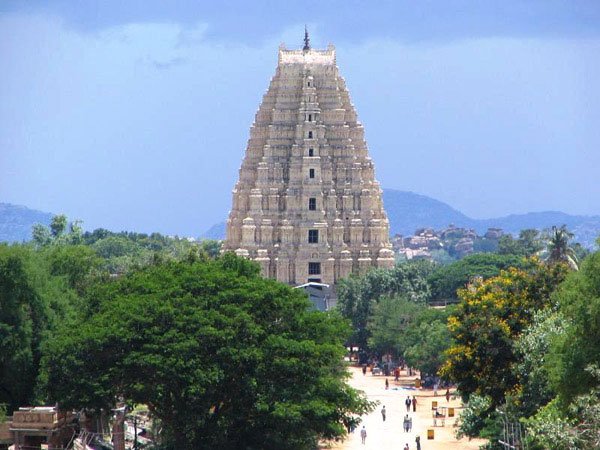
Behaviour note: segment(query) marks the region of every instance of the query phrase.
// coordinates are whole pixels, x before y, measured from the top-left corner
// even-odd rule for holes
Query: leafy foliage
[[[426,307],[420,311],[415,320],[408,328],[405,334],[405,345],[404,358],[409,366],[416,368],[423,374],[433,375],[437,375],[439,371],[446,359],[446,352],[452,344],[452,338],[447,326],[447,320],[452,308],[448,307],[444,309],[434,309]]]
[[[553,386],[566,404],[570,403],[576,396],[585,394],[597,386],[598,380],[585,368],[591,364],[600,365],[600,252],[596,252],[585,259],[579,271],[570,273],[568,277],[557,292],[556,297],[561,312],[565,317],[565,332],[556,337],[550,350],[547,365]]]
[[[544,248],[543,241],[538,230],[534,229],[525,229],[520,231],[518,239],[514,239],[510,234],[504,235],[499,239],[498,246],[498,254],[513,255],[527,257],[535,256]]]
[[[545,259],[551,263],[566,263],[573,269],[577,270],[579,262],[574,249],[569,244],[569,242],[575,235],[569,231],[564,224],[560,227],[553,226],[546,236],[547,243]]]
[[[341,281],[337,287],[338,299],[338,308],[343,316],[351,320],[354,332],[350,340],[352,344],[362,348],[366,348],[369,335],[367,323],[372,313],[373,307],[383,297],[401,296],[417,303],[424,303],[429,297],[429,286],[425,278],[433,271],[433,265],[426,261],[416,261],[396,265],[392,270],[374,269],[359,277],[352,276]]]
[[[448,265],[439,267],[428,276],[427,280],[431,287],[431,299],[457,299],[457,290],[463,288],[476,277],[480,277],[484,279],[498,275],[501,270],[505,270],[511,267],[521,267],[525,264],[523,258],[513,255],[500,255],[488,253],[482,254],[474,254]]]
[[[458,424],[458,428],[456,432],[457,438],[468,437],[478,437],[488,422],[487,418],[489,417],[492,406],[492,401],[490,397],[475,394],[470,397],[468,402],[459,417]]]
[[[459,291],[460,302],[457,306],[455,313],[449,318],[449,328],[455,342],[448,352],[448,359],[442,369],[441,373],[456,382],[460,391],[468,396],[474,393],[491,397],[494,406],[502,403],[506,393],[515,389],[518,380],[512,368],[518,359],[512,343],[531,322],[535,310],[546,307],[549,303],[549,295],[564,277],[565,269],[562,265],[547,267],[535,260],[531,260],[527,271],[514,268],[503,271],[497,276],[484,281],[476,281],[467,288]]]
[[[373,306],[373,310],[367,324],[367,330],[370,335],[368,343],[370,349],[380,354],[385,354],[389,353],[397,356],[402,354],[405,348],[405,343],[403,337],[407,329],[414,320],[417,313],[422,307],[418,304],[401,297],[385,297]]]
[[[52,275],[48,262],[42,254],[27,246],[21,245],[0,245],[0,404],[7,404],[9,412],[21,405],[30,404],[34,399],[36,379],[42,354],[41,346],[48,333],[52,331],[57,324],[71,315],[76,304],[77,297],[63,277]]]
[[[515,401],[519,406],[522,417],[528,417],[552,400],[555,394],[549,382],[548,368],[545,363],[551,343],[555,338],[564,332],[564,317],[552,308],[546,308],[535,313],[531,323],[516,340],[514,344],[516,352],[517,360],[515,367],[515,373],[519,381]]]
[[[370,336],[368,341],[369,349],[380,354],[391,354],[395,356],[402,356],[410,366],[416,368],[423,374],[436,375],[445,359],[445,352],[451,344],[451,337],[446,324],[451,308],[443,309],[435,309],[428,307],[422,303],[416,303],[401,297],[383,297],[374,307],[367,326]]]
[[[210,448],[235,449],[270,448],[313,449],[318,439],[340,438],[345,432],[344,424],[356,423],[356,418],[372,406],[343,382],[348,377],[341,360],[345,352],[343,344],[349,330],[341,317],[310,310],[308,301],[302,293],[274,281],[260,278],[255,264],[228,254],[216,260],[185,262],[168,261],[136,270],[97,290],[95,294],[100,296],[97,313],[76,324],[77,334],[68,326],[47,345],[44,359],[46,387],[51,399],[59,401],[65,406],[93,410],[111,407],[119,397],[133,403],[145,403],[163,425],[163,437],[166,447],[181,449]]]

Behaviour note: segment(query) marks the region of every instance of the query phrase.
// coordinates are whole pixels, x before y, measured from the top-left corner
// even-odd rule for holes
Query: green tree
[[[56,239],[63,235],[67,228],[67,217],[62,214],[60,215],[55,215],[52,219],[50,226],[51,236]]]
[[[9,411],[33,402],[43,343],[56,324],[73,314],[77,298],[61,277],[54,277],[50,274],[49,265],[43,254],[26,245],[0,245],[0,404],[7,403]]]
[[[550,384],[548,369],[545,365],[540,363],[546,359],[552,341],[564,332],[564,317],[552,308],[546,308],[535,313],[531,323],[516,340],[514,344],[518,361],[515,365],[515,372],[518,379],[518,384],[514,399],[520,408],[521,417],[527,417],[533,414],[553,399],[555,393]]]
[[[553,387],[559,394],[564,404],[569,404],[576,396],[585,394],[597,386],[597,378],[585,368],[591,365],[600,365],[600,252],[595,252],[584,260],[579,271],[570,273],[555,295],[561,313],[564,317],[565,330],[552,343],[547,361],[547,367],[549,371]]]
[[[45,254],[50,264],[50,274],[57,276],[65,276],[69,286],[74,289],[82,296],[92,276],[97,275],[101,268],[102,264],[102,260],[91,247],[80,245],[58,245],[47,249]]]
[[[25,259],[27,256],[19,248],[0,245],[0,387],[0,403],[6,403],[11,410],[31,399],[35,382],[36,368],[40,356],[39,347],[44,329],[44,305],[31,284],[27,272]]]
[[[443,375],[456,382],[460,391],[467,396],[475,393],[482,396],[489,396],[492,400],[492,407],[504,403],[505,395],[516,388],[518,380],[513,368],[518,360],[513,343],[520,334],[531,322],[535,310],[547,307],[550,303],[550,295],[564,277],[566,269],[563,265],[546,266],[532,259],[527,270],[511,268],[497,276],[484,281],[478,281],[466,288],[459,291],[460,301],[454,313],[450,316],[448,324],[454,343],[447,353],[448,358],[441,371]]]
[[[210,258],[215,258],[219,256],[221,249],[222,245],[222,241],[206,239],[200,242],[200,250],[205,251]]]
[[[569,450],[573,449],[590,450],[597,450],[600,446],[600,371],[594,364],[585,368],[589,375],[595,378],[597,386],[585,394],[576,396],[566,410],[558,398],[539,410],[536,415],[524,421],[527,425],[529,445],[534,449],[544,449]]]
[[[33,225],[32,230],[32,237],[34,244],[38,247],[43,247],[50,244],[52,240],[52,237],[49,228],[42,224],[37,224]]]
[[[567,263],[572,269],[577,270],[578,268],[578,260],[574,249],[570,246],[569,242],[574,236],[567,228],[565,224],[560,227],[553,226],[546,237],[547,241],[546,248],[546,255],[545,259],[550,263]]]
[[[518,239],[514,239],[510,234],[504,235],[500,238],[498,248],[498,253],[506,255],[514,255],[528,257],[534,256],[542,250],[544,246],[539,231],[535,229],[524,229],[520,231]]]
[[[518,256],[512,255],[501,255],[486,253],[470,255],[460,260],[448,265],[439,267],[428,276],[427,280],[431,288],[431,298],[434,300],[440,299],[451,300],[457,300],[457,290],[464,287],[475,278],[479,278],[486,279],[498,275],[501,270],[505,270],[511,267],[523,267],[525,263],[524,259]]]
[[[425,307],[402,297],[384,297],[377,302],[373,307],[372,313],[368,320],[367,329],[370,335],[368,339],[368,345],[370,349],[381,354],[391,354],[395,356],[400,356],[403,352],[405,348],[403,336],[406,330],[412,322],[420,309]]]
[[[423,374],[436,375],[445,360],[445,352],[451,344],[451,337],[446,324],[450,309],[436,309],[428,307],[422,303],[417,303],[402,297],[385,297],[375,304],[367,325],[370,336],[368,340],[369,349],[380,354],[390,354],[403,357],[411,367],[418,369]]]
[[[94,290],[98,300],[96,313],[76,324],[77,334],[68,326],[47,345],[44,379],[51,401],[59,401],[63,406],[93,410],[112,407],[117,399],[146,404],[163,425],[162,438],[167,448],[185,449],[208,448],[235,449],[313,449],[318,440],[338,438],[345,434],[345,426],[356,422],[356,418],[370,409],[370,404],[344,382],[348,375],[342,361],[345,350],[343,343],[349,330],[340,316],[311,310],[310,303],[301,292],[274,281],[261,278],[254,263],[227,254],[217,260],[186,262],[170,261],[138,269]]]
[[[361,276],[354,276],[341,280],[337,287],[338,299],[337,305],[343,316],[351,320],[354,332],[350,339],[350,344],[366,349],[369,336],[367,328],[367,323],[372,312],[372,308],[381,298],[400,296],[418,303],[424,303],[429,299],[430,293],[427,277],[433,270],[433,264],[427,261],[414,261],[397,264],[392,270],[380,269],[374,269]]]
[[[405,348],[403,356],[407,363],[411,366],[419,370],[422,374],[437,375],[442,366],[446,360],[446,352],[452,344],[452,338],[449,330],[447,326],[447,320],[453,309],[452,307],[447,307],[443,309],[424,307],[418,311],[414,319],[407,328],[403,336]]]

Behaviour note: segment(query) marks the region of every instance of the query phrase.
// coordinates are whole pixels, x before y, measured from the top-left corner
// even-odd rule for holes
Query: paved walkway
[[[411,450],[416,450],[415,436],[421,436],[421,450],[453,450],[458,449],[475,450],[486,441],[465,439],[457,440],[454,436],[454,423],[461,409],[455,409],[456,414],[455,418],[446,418],[445,426],[433,427],[432,408],[432,401],[437,401],[439,406],[446,406],[460,408],[461,404],[460,400],[451,398],[450,402],[445,401],[445,390],[438,391],[438,396],[434,398],[432,390],[410,389],[405,388],[413,385],[415,377],[407,377],[403,370],[399,383],[394,383],[394,376],[388,377],[389,389],[385,389],[385,376],[374,376],[369,372],[364,376],[360,368],[350,367],[352,375],[350,383],[353,387],[364,391],[370,400],[376,400],[381,402],[372,413],[364,417],[360,426],[344,442],[332,444],[329,448],[337,450],[364,449],[370,448],[380,450],[402,450],[407,442]],[[407,396],[416,396],[417,403],[416,413],[412,413],[412,406],[409,415],[413,420],[413,427],[411,432],[406,433],[403,429],[403,421],[407,412],[404,402]],[[367,431],[366,445],[361,445],[360,430],[364,424]],[[435,436],[433,440],[427,440],[427,429],[434,429]],[[386,406],[387,418],[385,422],[382,420],[381,409],[384,404]]]

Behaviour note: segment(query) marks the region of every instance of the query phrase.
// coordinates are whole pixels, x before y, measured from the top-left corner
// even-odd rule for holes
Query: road
[[[361,425],[343,442],[331,444],[328,448],[335,450],[366,449],[370,448],[380,450],[402,450],[407,442],[411,450],[416,450],[415,437],[421,436],[421,450],[453,450],[458,449],[475,450],[486,441],[465,439],[457,440],[454,436],[454,424],[462,405],[459,399],[451,398],[450,402],[445,401],[445,390],[440,390],[435,398],[433,390],[417,389],[406,389],[414,385],[414,376],[409,378],[403,370],[399,383],[394,383],[394,377],[387,377],[389,382],[389,390],[385,389],[385,376],[374,376],[369,372],[364,376],[360,368],[350,367],[352,375],[350,383],[354,388],[364,391],[370,400],[376,400],[380,403],[373,412],[363,418]],[[432,409],[432,401],[437,401],[439,407],[455,407],[455,418],[446,418],[444,427],[438,420],[438,426],[433,427]],[[403,429],[403,420],[407,413],[404,401],[407,395],[416,396],[417,402],[417,410],[413,414],[411,406],[409,416],[413,418],[413,427],[411,432],[406,433]],[[364,424],[367,431],[366,443],[361,445],[360,430]],[[427,429],[434,429],[434,440],[427,440]],[[386,405],[387,415],[386,421],[382,421],[381,408]]]

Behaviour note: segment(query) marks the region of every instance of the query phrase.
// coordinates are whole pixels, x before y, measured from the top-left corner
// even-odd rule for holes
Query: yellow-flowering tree
[[[448,357],[441,371],[441,375],[455,382],[462,393],[467,397],[474,393],[491,398],[493,407],[502,403],[506,393],[519,390],[519,380],[513,368],[518,358],[514,345],[515,340],[525,327],[531,323],[534,312],[549,305],[550,294],[563,279],[567,270],[566,266],[560,264],[548,266],[535,259],[530,259],[523,269],[510,268],[501,272],[498,276],[482,281],[475,281],[465,289],[459,290],[460,303],[449,319],[448,324],[454,343],[447,352]]]

